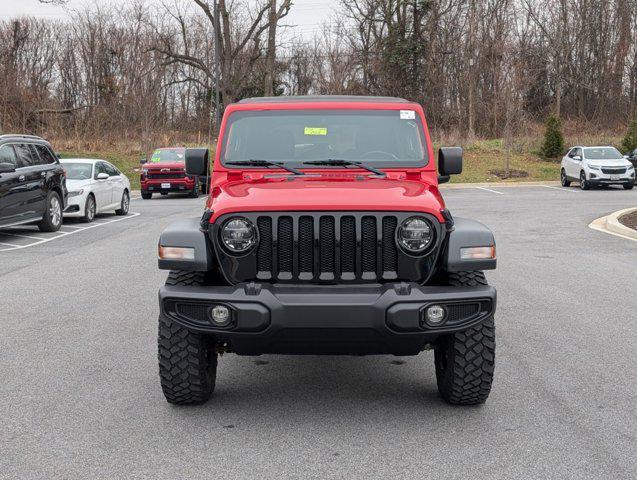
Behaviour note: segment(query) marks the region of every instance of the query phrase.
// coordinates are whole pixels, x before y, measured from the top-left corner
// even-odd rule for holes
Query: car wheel
[[[85,204],[84,215],[81,219],[82,222],[87,223],[94,221],[96,213],[96,204],[94,196],[91,194],[89,194]]]
[[[590,186],[586,178],[584,171],[581,171],[580,176],[580,188],[583,190],[587,190],[591,187]]]
[[[571,183],[570,181],[569,181],[564,169],[562,169],[560,174],[561,184],[564,187],[569,187]]]
[[[130,198],[129,194],[127,190],[124,190],[121,201],[120,205],[120,209],[117,209],[115,212],[117,215],[124,216],[128,214],[130,205]]]
[[[626,190],[630,190],[633,189],[634,185],[633,183],[626,183],[628,184],[623,184],[623,188]]]
[[[142,191],[141,194],[141,198],[147,200],[152,198],[152,193],[150,192]]]
[[[495,360],[495,327],[493,317],[486,319],[479,324],[465,330],[451,334],[445,335],[439,340],[434,349],[436,376],[439,393],[446,402],[456,405],[474,405],[484,403],[488,397],[491,389],[493,379]],[[448,285],[459,287],[472,287],[482,285],[488,285],[486,279],[480,270],[448,273]]]
[[[54,191],[50,191],[47,196],[45,207],[45,211],[42,219],[38,224],[39,231],[48,232],[54,232],[59,230],[62,224],[62,220],[63,212],[62,203],[58,194]]]
[[[166,399],[169,403],[178,405],[199,404],[206,402],[212,394],[215,388],[217,367],[217,356],[213,337],[188,330],[160,313],[158,332],[158,354],[160,379],[163,392]],[[203,285],[203,272],[170,271],[166,285],[182,285],[186,286]]]

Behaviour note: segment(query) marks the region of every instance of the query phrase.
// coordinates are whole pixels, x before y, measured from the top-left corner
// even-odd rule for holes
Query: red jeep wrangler
[[[143,199],[150,199],[154,193],[160,193],[166,195],[171,192],[188,193],[195,198],[199,196],[199,181],[197,176],[187,174],[185,168],[185,158],[186,148],[161,148],[154,151],[151,157],[150,161],[142,160],[140,180],[141,188],[141,195]]]
[[[368,97],[281,97],[248,99],[227,107],[222,123],[207,206],[201,218],[177,221],[166,228],[159,241],[159,268],[171,271],[159,294],[159,370],[164,395],[170,404],[204,403],[214,391],[218,353],[231,352],[241,355],[282,354],[414,355],[433,348],[439,393],[449,403],[470,405],[484,402],[489,394],[494,371],[496,290],[487,284],[483,270],[496,268],[494,237],[488,228],[475,221],[453,217],[446,208],[437,185],[463,169],[461,148],[440,148],[437,172],[422,106],[401,99]],[[185,168],[190,176],[207,174],[207,149],[188,149]]]

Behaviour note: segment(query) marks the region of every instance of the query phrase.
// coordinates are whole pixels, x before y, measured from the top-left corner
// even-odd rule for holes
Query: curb
[[[633,207],[614,212],[604,217],[598,218],[589,224],[590,228],[617,236],[635,241],[637,241],[637,231],[625,226],[619,222],[619,218],[627,214],[637,211],[637,207]]]
[[[465,183],[448,183],[439,185],[438,188],[441,189],[467,188],[484,187],[492,187],[496,188],[505,187],[513,187],[536,186],[560,186],[560,181],[529,181],[527,182],[487,182]]]

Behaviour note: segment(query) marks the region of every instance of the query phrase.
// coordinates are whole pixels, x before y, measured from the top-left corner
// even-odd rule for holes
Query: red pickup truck
[[[195,198],[199,196],[199,181],[198,176],[188,175],[185,170],[185,158],[186,148],[177,147],[179,148],[161,148],[154,151],[149,161],[145,159],[141,161],[141,173],[140,177],[141,191],[141,195],[143,199],[150,199],[154,193],[159,193],[165,195],[172,192],[183,193],[189,193],[191,197]]]
[[[414,355],[433,349],[439,394],[450,404],[471,405],[484,402],[489,394],[494,373],[496,289],[488,285],[483,271],[496,268],[494,236],[488,228],[475,220],[453,217],[447,208],[437,185],[462,171],[462,150],[456,147],[439,149],[438,167],[421,105],[394,97],[284,97],[247,99],[227,107],[222,121],[207,204],[201,218],[177,220],[166,228],[159,239],[159,268],[171,271],[159,294],[160,310],[158,344],[161,385],[167,401],[176,404],[204,403],[214,390],[219,355],[230,353],[241,355],[281,354]],[[208,165],[208,149],[187,149],[185,170],[191,176],[204,175]]]

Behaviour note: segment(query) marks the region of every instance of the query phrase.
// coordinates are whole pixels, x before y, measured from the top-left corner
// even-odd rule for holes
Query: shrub
[[[625,136],[622,143],[622,147],[625,153],[627,153],[637,149],[637,116],[631,123]]]
[[[563,154],[564,150],[564,140],[561,128],[562,128],[561,121],[554,115],[550,115],[546,120],[545,125],[546,127],[543,144],[541,150],[542,155],[547,158],[556,158]]]

